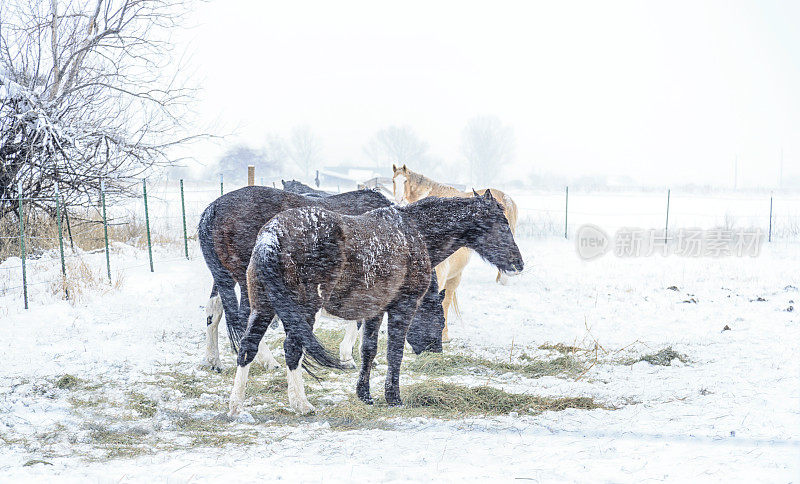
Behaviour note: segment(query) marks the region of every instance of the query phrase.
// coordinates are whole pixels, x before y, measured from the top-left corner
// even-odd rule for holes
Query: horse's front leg
[[[383,314],[364,321],[363,328],[361,351],[361,368],[356,389],[357,395],[359,399],[368,404],[374,404],[370,394],[370,373],[373,361],[377,352],[377,344],[380,325]]]
[[[416,300],[411,300],[407,297],[396,306],[388,312],[388,335],[387,350],[388,370],[385,383],[385,398],[389,406],[398,406],[402,405],[399,388],[400,369],[403,357],[405,340],[410,323],[414,316],[416,308]]]

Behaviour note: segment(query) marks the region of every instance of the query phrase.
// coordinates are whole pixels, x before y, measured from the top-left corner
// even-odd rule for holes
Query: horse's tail
[[[347,367],[342,363],[340,359],[331,352],[316,338],[310,325],[301,322],[290,327],[286,330],[298,340],[306,355],[311,358],[314,362],[322,366],[337,369],[346,369]],[[313,375],[311,369],[308,365],[304,365],[306,370]]]
[[[216,201],[210,204],[204,211],[201,216],[198,226],[198,238],[203,256],[207,266],[214,277],[214,285],[212,289],[210,297],[219,296],[219,287],[217,283],[218,278],[232,279],[230,272],[223,266],[215,249],[212,233],[212,229],[216,215]],[[235,353],[238,352],[239,344],[245,328],[239,327],[236,321],[229,321],[226,317],[226,326],[232,349]]]
[[[286,333],[299,343],[304,352],[314,363],[326,367],[338,369],[346,369],[345,365],[318,340],[314,334],[312,325],[300,318],[283,316],[298,312],[297,297],[287,286],[284,272],[281,265],[281,251],[278,246],[264,248],[256,244],[250,264],[260,281],[248,281],[248,289],[253,290],[265,290],[276,312],[283,322]],[[251,293],[251,304],[259,299],[259,295]],[[313,375],[311,369],[314,365],[303,364],[304,368]],[[317,243],[325,243],[322,239]]]
[[[461,312],[458,304],[457,293],[454,289],[452,303],[453,308],[456,316],[460,319],[461,319]]]

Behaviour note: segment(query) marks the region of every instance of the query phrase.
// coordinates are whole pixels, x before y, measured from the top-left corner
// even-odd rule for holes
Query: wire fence
[[[17,301],[27,309],[31,299],[40,301],[46,298],[71,298],[70,290],[75,278],[88,277],[113,285],[127,270],[148,268],[154,273],[165,265],[200,257],[197,235],[198,222],[203,210],[225,190],[224,184],[187,184],[182,180],[150,185],[143,179],[141,197],[106,204],[101,192],[98,206],[91,209],[63,206],[58,197],[20,198],[20,224],[5,224],[0,232],[0,299],[5,305]],[[683,228],[743,227],[761,229],[766,241],[800,241],[800,197],[704,195],[667,193],[570,193],[567,187],[564,192],[525,192],[511,194],[519,208],[517,237],[562,237],[570,239],[579,226],[586,224],[597,225],[610,233],[626,227],[656,228],[668,231]],[[24,208],[33,201],[46,202],[53,205],[59,215],[54,223],[51,216]],[[102,267],[104,276],[89,273],[92,267]]]

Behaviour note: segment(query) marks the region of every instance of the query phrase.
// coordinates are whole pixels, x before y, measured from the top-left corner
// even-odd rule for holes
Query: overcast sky
[[[734,157],[738,156],[740,184],[777,185],[781,148],[784,152],[784,177],[800,172],[800,2],[672,2],[463,2],[272,2],[236,0],[213,0],[198,9],[188,43],[201,91],[200,120],[237,134],[230,139],[260,144],[268,131],[286,135],[295,124],[308,124],[322,137],[327,164],[365,163],[362,146],[376,130],[393,124],[412,126],[431,146],[431,152],[455,165],[463,162],[459,149],[462,129],[469,117],[492,113],[514,128],[517,140],[515,173],[539,172],[566,175],[628,175],[643,183],[733,183]],[[207,163],[216,153],[204,149],[197,157]]]

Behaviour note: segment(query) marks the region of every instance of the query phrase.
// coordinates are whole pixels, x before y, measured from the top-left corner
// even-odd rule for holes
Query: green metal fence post
[[[187,260],[189,259],[188,248],[188,239],[187,232],[185,211],[184,192],[184,188],[183,179],[180,180],[181,202],[182,213],[183,229],[184,238],[185,254]]]
[[[220,196],[224,195],[223,184],[223,175],[224,174],[220,173]]]
[[[771,242],[772,232],[773,210],[773,195],[771,192],[770,201],[770,206],[769,223],[768,242],[772,243]]]
[[[668,190],[667,197],[666,214],[665,227],[664,242],[666,246],[668,239],[668,224],[669,218],[670,198],[670,194],[671,190],[669,188]]]
[[[147,240],[150,269],[151,272],[154,272],[153,259],[152,254],[151,235],[149,223],[149,216],[147,194],[146,179],[143,179],[143,192],[145,215]]]
[[[24,235],[24,219],[23,204],[22,183],[18,182],[18,203],[19,215],[20,237],[20,247],[22,266],[22,277],[24,300],[24,307],[27,311],[28,307],[27,280],[26,273],[26,259]]]
[[[568,239],[568,186],[566,186],[565,191],[565,228],[564,233],[565,239]]]
[[[102,210],[104,229],[105,248],[107,267],[107,273],[110,284],[111,282],[110,257],[109,251],[108,236],[108,229],[106,208],[105,195],[105,184],[104,180],[101,180],[101,194]]]
[[[61,206],[60,191],[57,183],[56,186],[56,213],[58,233],[60,254],[62,274],[62,279],[64,283],[64,290],[65,298],[69,299],[68,289],[66,283],[66,274],[64,250],[62,225],[61,214]]]

